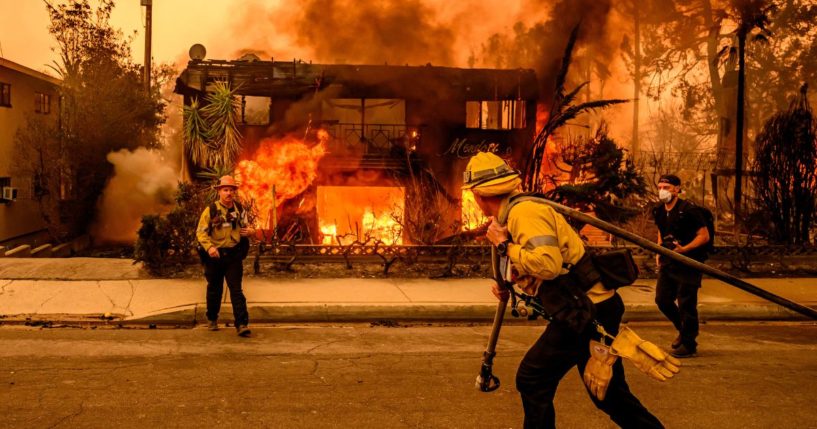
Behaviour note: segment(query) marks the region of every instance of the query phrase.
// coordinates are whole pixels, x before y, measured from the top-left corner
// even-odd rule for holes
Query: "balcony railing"
[[[386,155],[391,153],[393,146],[398,145],[410,149],[417,146],[421,140],[421,130],[419,126],[400,124],[370,124],[326,122],[321,125],[330,135],[328,146],[329,152],[344,153],[351,152],[369,155]]]

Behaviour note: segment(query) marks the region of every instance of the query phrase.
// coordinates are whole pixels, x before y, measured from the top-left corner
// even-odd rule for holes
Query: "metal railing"
[[[396,262],[407,264],[423,263],[428,264],[446,264],[450,267],[490,263],[491,247],[487,245],[365,245],[356,244],[346,246],[330,245],[306,245],[284,244],[273,245],[265,244],[253,249],[255,269],[259,272],[260,263],[279,263],[289,267],[295,264],[343,263],[349,266],[356,264],[382,264],[385,272]],[[817,247],[811,246],[790,247],[784,246],[718,246],[710,257],[710,262],[740,260],[752,260],[764,258],[811,259],[817,257]],[[651,260],[655,254],[638,246],[587,246],[591,252],[600,253],[625,248],[630,249],[638,260]]]
[[[376,154],[380,155],[389,154],[396,143],[406,147],[417,146],[421,141],[421,127],[403,124],[372,124],[324,122],[321,127],[329,133],[330,137],[328,148],[330,152],[345,152],[349,151],[360,152],[364,154]]]

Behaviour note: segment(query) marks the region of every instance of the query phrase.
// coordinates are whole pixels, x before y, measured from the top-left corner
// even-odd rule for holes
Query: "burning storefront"
[[[226,83],[237,98],[237,125],[242,147],[235,161],[235,172],[243,184],[241,192],[256,205],[259,225],[268,230],[267,238],[311,244],[344,244],[371,240],[385,244],[429,243],[478,223],[472,200],[459,190],[467,158],[483,149],[518,161],[525,143],[534,137],[538,88],[533,70],[462,69],[430,66],[350,65],[322,65],[299,62],[263,61],[252,55],[236,61],[193,59],[177,80],[176,91],[184,96],[185,107],[200,103],[213,86]],[[203,168],[187,159],[191,175]]]

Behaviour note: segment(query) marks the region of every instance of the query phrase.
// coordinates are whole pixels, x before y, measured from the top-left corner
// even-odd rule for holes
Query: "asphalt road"
[[[542,331],[542,326],[507,326],[502,333],[494,370],[504,383],[496,393],[479,393],[473,386],[490,326],[309,326],[255,326],[252,339],[240,339],[229,329],[213,332],[202,329],[100,329],[0,327],[0,428],[93,427],[123,427],[422,428],[521,428],[521,404],[513,384],[516,366],[528,347]],[[699,358],[685,360],[682,372],[668,383],[655,382],[626,364],[630,387],[648,408],[670,428],[817,428],[817,323],[742,323],[703,325]],[[575,370],[562,381],[556,400],[558,426],[565,428],[599,428],[616,427],[589,400]],[[675,337],[668,324],[630,324],[642,336],[664,346]]]

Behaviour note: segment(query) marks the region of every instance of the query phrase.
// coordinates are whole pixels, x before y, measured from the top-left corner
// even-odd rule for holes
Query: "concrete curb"
[[[251,323],[326,323],[394,321],[413,322],[458,322],[491,323],[496,309],[496,305],[472,304],[340,304],[286,303],[278,304],[250,305],[249,310]],[[145,315],[128,316],[121,314],[104,315],[100,314],[33,314],[3,315],[0,322],[15,324],[47,321],[54,323],[148,324],[192,326],[206,323],[205,305],[201,303],[181,306]],[[699,305],[699,312],[702,321],[809,321],[805,317],[773,304],[735,304]],[[626,305],[623,321],[666,321],[665,317],[652,305]],[[221,307],[219,322],[232,324],[232,307],[228,304]],[[505,321],[525,321],[525,318],[514,318],[508,310]],[[817,304],[810,307],[817,309]]]

